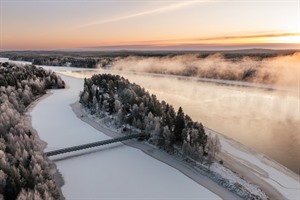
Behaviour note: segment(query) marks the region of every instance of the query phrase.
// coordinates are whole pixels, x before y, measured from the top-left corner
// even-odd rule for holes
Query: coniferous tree
[[[176,136],[176,141],[180,142],[184,141],[182,139],[182,132],[185,127],[184,113],[181,107],[179,107],[175,120],[174,132],[175,138]]]
[[[109,117],[109,119],[115,119],[114,124],[119,127],[124,126],[127,131],[129,127],[131,127],[147,134],[148,134],[147,140],[153,144],[168,151],[173,151],[175,146],[180,147],[186,156],[198,160],[202,160],[203,154],[207,152],[206,144],[207,142],[207,136],[201,123],[195,122],[187,115],[185,115],[181,107],[179,108],[177,113],[175,112],[173,107],[165,102],[160,102],[155,95],[151,95],[143,88],[135,84],[130,83],[128,80],[122,77],[109,74],[100,74],[98,75],[93,75],[91,79],[85,79],[84,89],[80,95],[80,100],[84,106],[90,109],[92,114],[93,113],[92,109],[96,109],[95,113],[100,117]]]

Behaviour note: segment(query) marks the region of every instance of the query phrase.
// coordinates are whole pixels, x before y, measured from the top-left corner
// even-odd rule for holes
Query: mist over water
[[[142,74],[137,74],[118,71],[101,71],[71,72],[72,76],[88,77],[96,73],[107,73],[118,74],[144,87],[151,93],[155,94],[159,100],[164,100],[173,105],[176,109],[180,106],[182,106],[186,114],[190,115],[193,119],[202,122],[204,125],[257,150],[263,153],[297,173],[300,174],[300,164],[299,160],[300,144],[300,137],[299,126],[300,122],[299,111],[300,102],[299,93],[282,91],[270,90],[248,87],[235,86],[222,84],[218,84],[196,81],[192,79],[180,79],[176,77],[168,76],[154,76]]]
[[[182,106],[187,114],[196,120],[201,122],[208,127],[224,134],[271,157],[299,174],[300,174],[300,121],[299,117],[300,111],[299,81],[300,77],[300,51],[290,55],[280,55],[269,58],[244,56],[239,58],[226,59],[224,55],[219,53],[210,55],[206,57],[202,57],[196,54],[189,54],[173,56],[157,57],[151,57],[131,56],[117,60],[112,66],[112,70],[119,70],[118,74],[125,76],[131,81],[141,85],[147,89],[152,93],[157,95],[159,99],[170,103],[176,107]],[[190,80],[184,80],[168,76],[163,77],[159,76],[157,77],[142,75],[139,73],[148,73],[182,75],[192,77],[204,77],[225,80],[232,80],[286,87],[290,92],[282,91],[261,89],[250,87],[233,86],[201,82]],[[126,72],[138,72],[140,75],[134,75]]]
[[[209,55],[206,57],[201,57],[201,55],[195,54],[188,54],[173,56],[154,57],[132,56],[117,59],[113,62],[112,67],[113,70],[121,70],[135,72],[142,72],[162,74],[168,74],[198,77],[210,78],[228,80],[244,81],[256,83],[262,83],[279,85],[283,86],[298,87],[299,85],[300,52],[289,55],[280,55],[269,58],[263,58],[263,56],[258,54],[257,57],[241,56],[242,57],[237,56],[229,59],[222,54],[218,53]]]
[[[300,121],[299,117],[300,109],[299,85],[300,67],[300,52],[289,55],[284,55],[268,58],[246,56],[228,59],[223,55],[218,53],[203,57],[196,54],[189,54],[173,56],[153,57],[131,56],[115,59],[110,70],[100,71],[102,73],[111,73],[123,76],[147,89],[151,93],[157,95],[158,99],[163,100],[173,105],[176,109],[181,105],[185,112],[195,120],[200,121],[206,126],[230,137],[265,154],[299,174],[300,174]],[[203,77],[224,80],[232,80],[243,81],[242,86],[201,82],[194,77]],[[290,89],[284,90],[270,90],[252,87],[244,87],[248,83],[269,84],[280,89],[285,87]],[[83,76],[88,76],[97,72],[85,71]],[[168,76],[172,74],[186,77],[180,77]]]
[[[283,92],[263,90],[244,87],[219,85],[208,83],[174,79],[169,77],[165,78],[151,77],[131,75],[126,74],[124,76],[149,90],[152,93],[157,95],[158,99],[163,100],[173,105],[177,108],[181,105],[186,113],[194,119],[201,122],[206,126],[228,136],[269,156],[288,167],[297,173],[300,173],[299,169],[300,165],[299,160],[300,145],[299,118],[299,109],[300,101],[299,96],[294,95]]]

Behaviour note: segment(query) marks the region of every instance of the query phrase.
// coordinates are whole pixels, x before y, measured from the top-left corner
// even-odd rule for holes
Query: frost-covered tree
[[[154,122],[153,124],[154,128],[150,133],[150,141],[156,145],[158,146],[162,146],[164,142],[163,134],[162,133],[162,129],[160,123],[160,119],[157,117],[155,117],[153,122]]]
[[[43,200],[43,199],[40,194],[37,190],[31,191],[33,190],[26,190],[22,189],[22,190],[19,195],[18,194],[17,200],[27,200],[31,199],[32,200]],[[52,199],[51,197],[50,199]]]
[[[146,133],[148,136],[148,141],[170,152],[174,152],[174,147],[181,149],[184,144],[184,149],[188,149],[188,156],[201,160],[204,153],[207,140],[207,136],[201,123],[195,122],[188,116],[184,114],[183,110],[180,106],[177,113],[175,112],[173,107],[164,101],[160,102],[155,95],[152,95],[143,88],[133,83],[122,77],[109,74],[97,74],[99,75],[94,75],[89,79],[85,79],[84,83],[83,90],[80,94],[80,100],[81,104],[92,112],[95,106],[96,98],[99,104],[97,111],[97,116],[102,117],[110,117],[110,119],[115,119],[115,124],[119,127],[123,125],[125,127],[131,127],[140,132]]]
[[[168,126],[165,126],[163,129],[163,136],[165,140],[165,144],[167,148],[172,148],[173,145],[175,141],[175,137],[173,133],[170,131]]]
[[[122,105],[120,101],[117,99],[116,99],[114,103],[114,108],[115,112],[117,112],[122,109]]]
[[[208,155],[208,159],[209,163],[213,162],[213,161],[215,158],[216,154],[218,154],[221,150],[221,144],[219,138],[217,134],[214,136],[210,133],[209,133],[206,146],[207,151]]]
[[[38,185],[44,185],[53,180],[50,172],[48,160],[43,155],[43,150],[38,139],[34,133],[30,123],[26,122],[24,115],[24,111],[27,106],[38,97],[45,93],[45,89],[56,88],[64,88],[64,82],[56,74],[34,66],[20,66],[9,63],[0,63],[1,80],[0,83],[0,112],[1,110],[0,120],[0,199],[9,199],[13,200],[18,198],[29,199],[53,199],[60,199],[59,194],[56,187],[48,187],[42,193],[34,189]],[[55,85],[52,81],[55,80]],[[38,157],[40,159],[34,159]]]
[[[150,133],[154,130],[155,126],[154,117],[152,113],[150,112],[149,111],[147,118],[146,116],[144,121],[145,123],[145,129],[146,133]]]
[[[132,107],[132,111],[131,111],[133,118],[138,119],[139,119],[139,108],[137,104],[134,104]]]
[[[80,98],[80,103],[87,105],[88,105],[89,96],[89,92],[85,91],[84,91],[81,100]]]

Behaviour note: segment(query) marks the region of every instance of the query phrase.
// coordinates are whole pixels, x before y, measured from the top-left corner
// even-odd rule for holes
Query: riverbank
[[[139,149],[148,155],[176,169],[198,183],[224,199],[241,199],[238,196],[230,192],[223,187],[219,185],[206,175],[203,171],[196,167],[192,164],[185,161],[175,156],[170,155],[154,146],[144,142],[125,141],[123,143],[132,147]],[[111,137],[116,137],[123,136],[122,134],[116,131],[97,121],[83,111],[79,103],[75,103],[71,105],[71,106],[75,114],[83,121],[87,123],[99,131]],[[270,199],[287,199],[282,195],[274,188],[269,185],[265,182],[256,180],[256,182],[264,186],[263,190],[267,193]],[[238,161],[232,159],[231,162],[235,163],[236,168],[233,169],[237,171],[238,168],[246,169],[238,165]],[[245,172],[239,175],[246,178],[246,170],[238,170]],[[256,188],[249,187],[254,191]],[[251,182],[256,179],[252,177]]]
[[[63,176],[65,183],[61,189],[66,199],[148,199],[200,199],[198,198],[218,200],[222,198],[193,181],[175,169],[161,162],[146,155],[142,152],[135,148],[120,144],[112,144],[101,147],[49,157],[55,164]],[[71,109],[70,105],[78,100],[78,94],[83,84],[83,80],[63,76],[64,81],[71,87],[64,90],[52,90],[53,94],[39,103],[34,108],[31,113],[33,127],[38,131],[40,138],[48,143],[45,151],[49,151],[82,144],[109,139],[107,135],[103,134],[78,118]]]
[[[84,81],[81,79],[68,78],[64,76],[66,80],[72,87],[63,91],[53,91],[55,94],[40,103],[43,105],[38,105],[39,109],[36,110],[35,119],[42,119],[40,120],[36,120],[35,124],[43,140],[48,142],[47,150],[52,150],[81,144],[104,139],[98,131],[94,131],[85,126],[86,123],[81,123],[81,120],[75,116],[69,105],[78,100],[78,93]],[[248,164],[249,168],[244,167],[248,157],[252,159],[257,158],[251,154],[247,154],[248,150],[244,148],[245,152],[242,155],[240,151],[230,145],[230,143],[240,145],[234,141],[227,138],[227,140],[222,140],[222,146],[227,152],[228,157],[239,162],[234,163],[238,166],[233,170],[248,179],[247,175],[252,168],[259,172],[264,172],[265,176],[261,178],[259,174],[255,178],[252,173],[256,172],[250,172],[249,176],[258,180],[262,179],[261,188],[269,194],[270,199],[300,199],[296,189],[288,189],[297,187],[299,185],[299,181],[291,181],[292,178],[281,172],[275,167],[276,163],[272,163],[270,168],[261,170],[258,170],[257,163],[252,166]],[[81,162],[80,171],[84,171],[85,168],[91,170],[92,163],[95,164],[100,161],[95,161],[95,159],[102,160],[99,162],[105,162],[105,157],[114,158],[110,156],[117,156],[110,151],[117,151],[122,148],[124,152],[124,147],[118,147],[111,150],[106,150],[105,155],[100,152],[88,152],[87,156],[79,157],[67,158],[67,160],[60,161],[58,160],[55,161],[63,175],[68,180],[64,186],[63,192],[72,197],[77,197],[80,195],[84,197],[89,194],[94,195],[90,188],[86,189],[86,191],[74,190],[73,186],[75,181],[77,187],[84,183],[79,184],[83,177],[87,175],[86,173],[73,175],[69,171],[75,172],[74,168],[80,168],[74,164],[79,160],[85,160]],[[278,189],[274,185],[280,186],[277,182],[287,186],[280,188],[286,192],[284,198],[282,194],[277,191]],[[99,170],[107,165],[103,163],[100,165],[94,166]],[[224,158],[223,160],[225,165],[232,163],[229,159]],[[84,162],[88,162],[86,167],[81,165]],[[243,169],[243,173],[239,173],[238,169]],[[47,111],[40,112],[42,107]],[[48,119],[42,120],[46,114]],[[109,167],[113,166],[109,160]],[[269,191],[263,187],[270,187]],[[123,158],[121,162],[127,162]],[[128,152],[122,156],[122,157],[126,156]],[[131,197],[131,193],[126,194]],[[101,175],[98,179],[102,180]],[[265,164],[264,168],[269,165]],[[106,193],[111,194],[108,190]],[[97,157],[99,153],[102,155]],[[241,155],[244,159],[240,159]],[[117,181],[113,179],[109,181]],[[144,192],[149,192],[145,190]]]
[[[136,148],[140,150],[146,154],[176,169],[199,184],[221,197],[223,200],[241,199],[241,198],[222,187],[204,175],[198,170],[194,167],[189,165],[188,163],[184,162],[173,156],[171,156],[165,152],[155,147],[144,142],[127,141],[121,142],[131,147]],[[110,129],[106,126],[104,124],[98,123],[86,115],[81,108],[81,104],[77,102],[71,105],[72,109],[78,118],[79,118],[86,123],[93,127],[97,130],[113,138],[117,137],[124,136],[124,135],[112,129]]]
[[[122,76],[129,80],[143,87],[150,93],[155,94],[158,100],[167,102],[173,106],[176,110],[180,107],[193,119],[227,136],[240,143],[266,155],[275,161],[295,172],[299,176],[300,163],[299,158],[300,147],[299,116],[298,108],[300,104],[298,93],[284,92],[277,90],[267,90],[260,88],[253,88],[206,83],[192,80],[185,80],[167,76],[159,77],[153,75],[131,74],[121,71],[99,70],[79,72],[74,72],[73,69],[65,69],[68,76],[83,78],[89,78],[94,74],[109,73]]]
[[[46,150],[45,149],[47,146],[47,142],[46,142],[40,138],[38,133],[34,127],[32,125],[32,118],[31,113],[35,106],[41,101],[52,95],[52,92],[47,92],[47,93],[41,96],[31,103],[30,104],[25,110],[24,114],[26,122],[27,124],[28,122],[31,126],[32,134],[34,134],[36,140],[37,140],[40,142],[42,150]],[[57,167],[53,161],[46,157],[48,164],[49,162],[50,172],[57,187],[61,198],[61,200],[63,200],[65,199],[61,189],[64,184],[64,180],[62,175],[59,171]]]
[[[223,147],[223,151],[218,157],[218,159],[223,161],[225,166],[232,170],[240,176],[254,184],[259,186],[268,195],[270,199],[298,199],[299,195],[299,191],[297,185],[297,175],[286,168],[264,156],[245,146],[235,141],[230,139],[219,133]],[[122,142],[130,146],[141,150],[148,155],[165,163],[175,168],[198,183],[222,197],[224,196],[224,191],[215,188],[214,182],[207,177],[200,173],[192,166],[187,163],[177,159],[171,158],[174,157],[146,143],[128,142]],[[99,131],[108,135],[111,137],[117,137],[123,135],[111,129],[100,123],[98,123],[82,111],[79,103],[72,104],[72,108],[75,113],[80,119],[89,124]],[[253,163],[242,158],[242,152],[246,155],[249,154],[250,160],[256,158],[257,160]],[[285,187],[284,184],[288,185],[293,184],[293,180],[295,184],[293,187]],[[274,177],[274,174],[268,174],[272,172],[278,174],[278,177]],[[208,129],[205,131],[209,131],[215,134],[217,133],[212,130]],[[266,171],[265,167],[269,167],[271,171]],[[284,180],[284,183],[280,183],[280,180]],[[238,154],[234,157],[234,152]],[[279,185],[274,187],[274,183]],[[211,182],[207,182],[208,178]],[[290,190],[288,192],[283,190]],[[281,179],[277,181],[276,179]],[[212,187],[212,182],[214,183]]]
[[[269,160],[268,158],[261,154],[254,153],[255,156],[252,156],[253,152],[248,153],[249,149],[242,148],[238,149],[237,148],[231,149],[231,147],[227,148],[229,144],[234,146],[234,144],[241,145],[236,142],[225,137],[228,140],[222,140],[223,150],[225,145],[227,150],[224,154],[220,154],[220,159],[224,160],[224,164],[228,166],[235,171],[240,174],[247,179],[252,180],[250,179],[254,177],[257,181],[263,180],[262,184],[257,185],[264,185],[262,188],[267,185],[273,190],[276,188],[275,191],[279,190],[289,199],[299,199],[299,176],[292,173],[288,170],[274,162]],[[252,159],[259,161],[261,166],[253,165]],[[74,102],[79,98],[76,96],[73,101]],[[244,156],[237,155],[242,153]],[[78,87],[82,88],[82,84]],[[247,159],[250,155],[251,159]],[[233,162],[237,160],[239,162]],[[281,197],[277,199],[282,199]],[[60,137],[56,137],[56,139]],[[49,147],[53,148],[52,146]],[[65,144],[68,145],[68,143]]]
[[[256,151],[238,142],[212,130],[206,128],[206,131],[219,134],[220,139],[223,151],[218,155],[218,159],[223,160],[225,166],[231,169],[241,176],[255,184],[259,186],[269,195],[270,199],[283,199],[300,200],[300,176],[292,171],[263,154]]]

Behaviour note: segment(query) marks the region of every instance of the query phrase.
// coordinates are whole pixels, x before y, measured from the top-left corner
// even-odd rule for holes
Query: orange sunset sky
[[[94,48],[115,50],[132,49],[147,49],[151,50],[168,49],[186,50],[258,48],[285,49],[299,49],[300,35],[300,0],[202,0],[188,1],[180,0],[176,1],[172,0],[85,0],[0,0],[0,50],[33,50]]]

